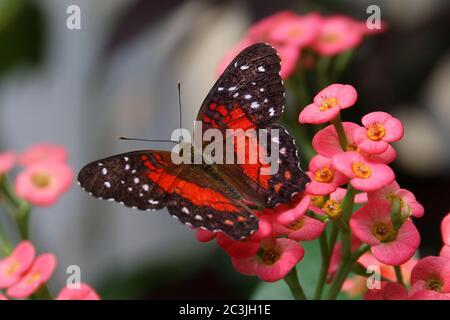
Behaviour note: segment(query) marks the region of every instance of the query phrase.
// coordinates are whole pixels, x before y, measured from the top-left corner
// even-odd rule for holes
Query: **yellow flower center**
[[[393,230],[391,226],[387,224],[381,222],[372,226],[372,233],[378,240],[382,242],[386,242],[390,240],[390,239],[393,235]]]
[[[271,248],[264,250],[264,251],[262,255],[262,260],[265,264],[270,265],[274,264],[279,259],[281,254],[280,253],[276,248]]]
[[[44,173],[35,173],[31,178],[32,183],[38,188],[44,188],[48,187],[51,181],[51,177],[48,174]]]
[[[289,224],[288,228],[292,230],[298,230],[302,228],[304,224],[304,217],[301,217],[293,221]]]
[[[317,207],[322,207],[324,203],[325,198],[323,197],[325,196],[311,196],[311,200],[313,205]]]
[[[367,135],[370,140],[377,141],[381,140],[385,135],[386,132],[384,126],[381,124],[373,124],[368,128]]]
[[[323,208],[323,209],[328,216],[333,219],[335,219],[341,216],[342,212],[342,208],[340,203],[338,201],[331,199],[329,199],[325,204]]]
[[[371,171],[370,167],[369,167],[364,164],[360,162],[356,162],[352,164],[352,169],[357,178],[366,179],[370,177],[371,175]]]
[[[33,273],[27,277],[25,281],[26,283],[26,284],[30,285],[40,280],[41,278],[41,274],[39,272],[35,272]]]
[[[315,180],[319,182],[328,183],[333,179],[334,174],[332,170],[328,167],[323,167],[315,172]]]
[[[12,259],[12,260],[5,270],[4,273],[6,276],[10,276],[17,272],[18,268],[19,270],[20,265],[19,261],[16,259]]]
[[[337,42],[339,40],[339,36],[336,34],[329,33],[321,36],[320,39],[321,41],[329,44]]]
[[[427,287],[431,290],[439,292],[443,291],[442,290],[443,285],[441,280],[439,279],[431,279],[427,281]]]
[[[334,98],[327,98],[322,100],[322,103],[320,107],[319,108],[320,111],[325,111],[334,107],[338,104],[338,100],[337,99],[333,97]]]
[[[290,30],[288,34],[289,37],[294,38],[298,37],[303,33],[302,29],[298,28],[294,28]]]

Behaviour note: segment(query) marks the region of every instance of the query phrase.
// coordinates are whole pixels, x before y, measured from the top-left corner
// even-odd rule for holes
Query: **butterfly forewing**
[[[172,162],[170,152],[148,150],[121,154],[97,161],[87,165],[80,172],[78,178],[81,187],[94,196],[98,198],[119,202],[127,206],[143,210],[150,210],[159,209],[167,206],[169,212],[176,218],[187,225],[196,228],[200,227],[212,231],[223,231],[236,240],[251,235],[258,227],[258,220],[248,208],[239,202],[240,197],[226,189],[220,181],[212,180],[210,176],[203,170],[201,165],[177,165]]]

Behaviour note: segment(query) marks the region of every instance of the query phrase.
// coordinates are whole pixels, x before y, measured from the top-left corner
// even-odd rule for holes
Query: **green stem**
[[[371,248],[366,244],[365,244],[360,247],[349,257],[343,257],[341,265],[336,274],[329,291],[327,297],[328,300],[334,300],[337,296],[341,290],[341,288],[351,269],[354,262],[363,254]]]
[[[330,84],[330,78],[329,71],[332,59],[333,58],[327,57],[323,57],[323,56],[318,59],[317,64],[316,70],[317,82],[319,89],[322,89]]]
[[[326,230],[324,230],[319,239],[320,244],[322,261],[321,268],[319,274],[319,278],[316,287],[314,295],[314,300],[320,300],[325,285],[326,279],[328,273],[330,258],[331,258],[331,254],[329,251]]]
[[[402,285],[405,286],[405,284],[401,270],[401,267],[399,266],[394,266],[395,274],[396,274],[397,282]]]
[[[306,300],[306,297],[302,287],[298,278],[297,271],[296,267],[294,266],[290,272],[284,277],[284,279],[288,286],[295,300]]]
[[[340,54],[334,59],[332,75],[332,78],[335,82],[338,81],[342,73],[343,72],[350,61],[354,51],[355,50],[351,49]]]
[[[4,231],[1,225],[0,226],[0,256],[3,257],[10,255],[13,249],[12,245],[9,240],[8,240]]]
[[[321,215],[314,212],[310,210],[308,210],[305,214],[309,217],[320,221],[325,223],[329,221],[329,218],[326,216]]]
[[[347,137],[346,136],[345,131],[343,127],[340,114],[339,114],[330,122],[333,124],[336,131],[338,135],[340,145],[343,151],[347,151],[348,141]]]
[[[29,222],[31,207],[28,203],[27,203],[22,205],[22,206],[18,211],[16,215],[16,223],[22,240],[28,240],[29,238]]]

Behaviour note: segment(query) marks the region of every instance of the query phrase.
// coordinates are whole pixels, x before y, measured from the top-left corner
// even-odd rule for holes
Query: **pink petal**
[[[399,140],[403,137],[404,133],[403,125],[402,125],[401,121],[393,117],[392,117],[384,123],[384,125],[386,132],[384,138],[383,136],[383,140],[385,140],[389,142],[394,142]]]
[[[336,107],[328,109],[324,111],[320,111],[319,107],[315,104],[310,104],[304,108],[301,112],[299,116],[299,123],[322,124],[328,122],[334,119],[339,113],[340,109]]]
[[[383,282],[380,289],[369,289],[364,296],[364,300],[408,300],[408,293],[406,289],[401,285],[397,283],[393,282]]]
[[[450,300],[450,296],[445,294],[430,290],[421,290],[423,291],[418,291],[413,294],[410,296],[410,300]]]
[[[255,275],[258,267],[258,263],[256,255],[252,257],[244,258],[238,258],[232,257],[231,260],[233,267],[239,272],[245,275]]]
[[[232,257],[239,258],[244,258],[251,257],[255,256],[258,251],[260,247],[259,242],[249,240],[243,241],[236,241],[231,239],[223,233],[217,233],[216,239],[218,244],[226,253]]]
[[[446,293],[450,292],[450,259],[443,257],[428,256],[422,259],[416,264],[411,273],[411,284],[415,286],[417,282],[422,281],[427,282],[430,280],[438,280],[442,281],[442,292]]]
[[[288,234],[288,238],[299,241],[310,241],[318,238],[322,233],[326,226],[324,223],[313,218],[307,217],[309,216],[304,216],[304,220],[303,225],[300,229],[292,231]]]
[[[286,225],[294,221],[304,215],[304,214],[308,208],[311,202],[311,201],[310,197],[303,197],[299,203],[293,208],[279,213],[276,218],[278,222],[284,225]]]
[[[362,124],[367,128],[374,124],[383,124],[387,121],[393,117],[388,113],[380,111],[376,111],[378,112],[372,112],[365,115],[361,120]]]
[[[448,213],[444,218],[441,223],[441,230],[443,242],[447,245],[450,245],[450,213]]]
[[[340,146],[338,136],[335,129],[333,125],[330,125],[316,133],[313,139],[312,143],[313,147],[317,152],[323,156],[331,158],[336,154],[344,152]],[[349,143],[353,143],[353,134],[356,129],[361,126],[351,122],[343,122],[344,131],[349,141]]]
[[[442,257],[449,258],[450,260],[450,246],[448,245],[444,245],[441,250],[440,252],[440,256]]]
[[[376,190],[386,185],[387,185],[395,180],[395,175],[391,168],[386,165],[382,164],[377,164],[372,162],[366,162],[369,166],[372,172],[370,177],[366,179],[354,178],[351,180],[351,184],[355,189],[368,192]]]
[[[368,202],[355,212],[350,219],[350,227],[354,235],[361,241],[373,246],[382,243],[372,234],[372,227],[378,223],[382,223],[390,225],[390,202],[386,200],[374,200]]]
[[[10,256],[0,260],[0,289],[6,288],[18,282],[25,271],[26,272],[28,270],[34,260],[35,252],[34,246],[30,242],[25,240],[20,242],[16,247],[13,252]],[[14,272],[10,273],[11,271],[11,267],[15,268]]]
[[[385,243],[381,243],[371,248],[373,254],[379,261],[389,265],[397,266],[402,264],[408,261],[414,254],[419,246],[420,242],[420,235],[418,231],[414,225],[411,220],[407,219],[399,230],[396,239],[390,242]]]
[[[63,288],[56,298],[56,300],[100,300],[100,298],[98,294],[88,285],[83,283],[80,283],[80,287],[78,288],[71,288],[67,287],[67,286]]]
[[[337,97],[337,99],[339,103],[340,108],[343,109],[348,108],[354,105],[357,99],[357,93],[354,87],[350,85],[343,85],[338,92]]]
[[[14,152],[12,151],[5,151],[1,153],[0,154],[0,176],[6,173],[11,170],[14,166],[16,161],[16,156]]]

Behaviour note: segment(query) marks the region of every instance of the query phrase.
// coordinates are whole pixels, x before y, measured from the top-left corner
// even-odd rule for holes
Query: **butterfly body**
[[[222,134],[223,139],[213,142],[228,150],[224,154],[231,152],[233,160],[247,160],[248,156],[239,157],[240,146],[232,141],[231,150],[226,148],[230,146],[228,138],[230,130],[255,131],[265,130],[269,142],[266,146],[259,138],[246,137],[244,147],[252,143],[257,146],[257,162],[237,161],[233,163],[222,161],[214,162],[211,156],[203,152],[211,146],[212,141],[203,141],[200,146],[188,145],[181,150],[189,153],[191,159],[200,159],[200,162],[179,163],[172,160],[181,154],[167,151],[147,150],[137,151],[114,156],[93,162],[84,167],[80,172],[78,178],[81,187],[96,197],[113,201],[142,210],[154,210],[166,207],[173,217],[192,228],[202,228],[212,231],[222,231],[234,239],[245,239],[258,229],[258,218],[248,206],[249,202],[260,208],[272,208],[279,204],[288,202],[299,192],[303,190],[308,178],[300,169],[297,154],[297,149],[292,138],[284,128],[273,123],[282,115],[284,102],[284,88],[279,74],[280,61],[274,49],[266,44],[255,44],[242,51],[229,66],[210,91],[200,109],[196,124],[202,125],[199,131],[204,136],[208,134],[208,130],[213,129]],[[268,155],[272,153],[277,155],[277,171],[267,175],[268,164],[259,159],[260,154]]]

